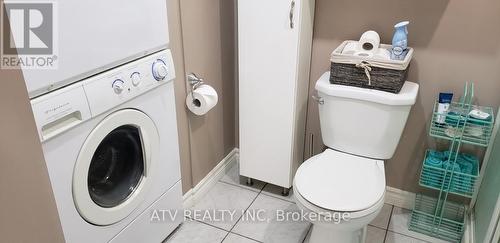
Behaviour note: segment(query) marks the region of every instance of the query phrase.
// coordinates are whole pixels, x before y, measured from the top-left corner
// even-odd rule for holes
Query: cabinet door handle
[[[290,17],[290,28],[293,29],[294,27],[294,21],[293,23],[294,16],[295,0],[292,0],[290,8],[289,19]]]

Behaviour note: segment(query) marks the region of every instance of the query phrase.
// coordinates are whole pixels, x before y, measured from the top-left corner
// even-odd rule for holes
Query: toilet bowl
[[[374,219],[384,205],[385,185],[384,160],[392,158],[399,142],[411,109],[415,103],[419,88],[418,84],[406,81],[399,93],[395,94],[382,91],[349,86],[330,84],[330,72],[325,72],[314,85],[318,93],[317,97],[322,138],[323,142],[328,148],[324,152],[309,159],[299,166],[295,175],[293,184],[295,199],[298,205],[306,214],[319,215],[318,217],[304,217],[313,224],[308,243],[360,243],[365,241],[366,229],[368,223]],[[341,220],[331,220],[333,216],[337,216]]]
[[[312,243],[320,243],[324,242],[335,243],[358,243],[364,241],[366,226],[377,216],[384,204],[385,186],[385,175],[383,161],[365,158],[329,149],[311,158],[302,164],[295,175],[294,184],[294,194],[298,207],[306,214],[315,214],[319,217],[308,217],[313,225],[309,240]]]

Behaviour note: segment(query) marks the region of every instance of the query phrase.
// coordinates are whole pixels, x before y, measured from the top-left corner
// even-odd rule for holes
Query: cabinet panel
[[[240,173],[245,176],[261,180],[285,187],[291,187],[291,180],[290,176],[293,140],[293,132],[296,97],[299,35],[300,5],[301,1],[283,0],[239,0],[238,5],[239,56],[240,148]],[[290,14],[292,9],[294,27],[290,26]],[[293,9],[292,2],[296,2]]]

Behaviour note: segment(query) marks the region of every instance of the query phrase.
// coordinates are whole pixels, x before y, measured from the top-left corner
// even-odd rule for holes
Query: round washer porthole
[[[152,120],[142,112],[131,109],[124,109],[111,114],[98,124],[90,134],[84,143],[76,162],[73,175],[73,197],[77,210],[86,221],[98,225],[109,225],[117,222],[128,216],[138,205],[143,199],[149,186],[149,171],[151,167],[152,156],[157,153],[159,140],[156,128]]]
[[[139,128],[131,125],[123,125],[112,130],[99,144],[91,160],[87,176],[87,184],[89,193],[92,200],[101,207],[107,208],[116,207],[125,201],[137,188],[141,182],[145,170],[142,143]]]

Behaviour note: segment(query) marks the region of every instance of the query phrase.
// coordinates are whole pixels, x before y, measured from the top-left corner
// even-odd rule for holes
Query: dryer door
[[[73,196],[76,207],[82,217],[87,221],[96,225],[109,225],[117,222],[128,216],[142,201],[150,183],[148,179],[152,158],[158,153],[159,139],[156,127],[151,119],[142,112],[131,109],[125,109],[111,114],[96,126],[86,140],[77,159],[73,175]]]

